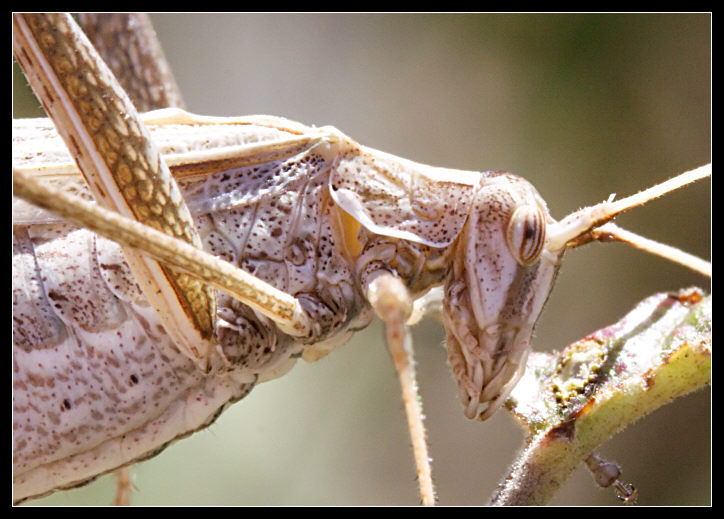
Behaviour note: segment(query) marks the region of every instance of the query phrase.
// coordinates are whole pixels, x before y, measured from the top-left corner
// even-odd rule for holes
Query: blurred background
[[[470,170],[511,170],[535,184],[556,219],[617,192],[619,198],[711,161],[711,16],[706,14],[560,15],[477,14],[441,15],[254,14],[188,15],[164,14],[151,17],[190,111],[210,115],[276,114],[311,125],[333,125],[365,145],[427,164]],[[283,378],[259,386],[209,427],[134,468],[133,504],[360,505],[416,505],[419,501],[412,457],[396,374],[376,324],[315,364],[300,363]],[[446,360],[441,326],[432,321],[415,327],[416,358],[440,505],[476,505],[485,503],[522,446],[523,434],[504,411],[483,423],[466,420]],[[594,244],[569,253],[532,341],[536,350],[557,349],[619,319],[640,300],[653,293],[697,285],[710,291],[710,281],[676,265],[618,244]],[[620,463],[624,479],[638,487],[642,505],[703,505],[711,503],[710,396],[708,389],[678,400],[628,428],[599,449],[598,455]],[[618,218],[621,226],[710,259],[712,186],[708,180]],[[582,466],[564,484],[552,505],[617,505],[613,490],[598,489]],[[114,479],[107,476],[81,489],[57,494],[31,504],[110,504]],[[30,109],[14,106],[16,118],[41,114],[32,98]],[[15,76],[13,97],[19,102],[24,79]]]

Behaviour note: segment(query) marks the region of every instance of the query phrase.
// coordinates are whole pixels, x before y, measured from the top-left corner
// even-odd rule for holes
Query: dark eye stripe
[[[542,247],[544,232],[542,232],[544,223],[542,219],[542,215],[540,211],[536,211],[532,214],[527,214],[524,225],[523,239],[521,245],[520,256],[522,260],[527,263],[535,260],[539,254]]]
[[[520,206],[513,214],[509,223],[507,234],[507,242],[512,254],[519,263],[523,265],[530,265],[536,261],[542,250],[545,239],[545,221],[543,213],[538,207],[532,206]]]

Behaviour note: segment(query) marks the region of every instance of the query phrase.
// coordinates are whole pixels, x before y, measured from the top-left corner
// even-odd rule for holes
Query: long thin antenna
[[[594,240],[605,241],[616,240],[628,243],[636,247],[661,256],[686,266],[707,276],[711,276],[711,263],[669,246],[647,239],[608,223],[617,215],[626,210],[640,206],[649,201],[701,179],[711,176],[711,164],[707,164],[644,190],[638,193],[616,201],[610,199],[600,203],[574,212],[549,227],[547,249],[554,252],[569,248],[577,247]]]
[[[609,222],[591,231],[592,238],[598,241],[618,241],[626,243],[639,249],[664,258],[689,268],[707,277],[711,277],[712,273],[711,263],[691,254],[674,247],[646,238],[630,231],[626,230],[611,222]]]

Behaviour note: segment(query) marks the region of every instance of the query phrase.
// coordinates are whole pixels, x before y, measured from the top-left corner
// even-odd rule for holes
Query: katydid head
[[[620,213],[709,174],[704,166],[632,196],[614,202],[612,197],[607,201],[573,212],[557,223],[549,214],[545,203],[531,184],[519,177],[505,173],[484,173],[475,192],[469,214],[457,242],[452,266],[445,285],[443,316],[446,330],[448,358],[459,389],[466,416],[483,420],[490,416],[500,407],[523,373],[534,326],[550,293],[564,251],[602,237],[598,229]]]
[[[447,338],[446,344],[450,366],[457,381],[460,397],[469,418],[487,419],[501,405],[524,371],[533,329],[552,287],[562,252],[552,253],[546,250],[547,228],[554,223],[543,200],[531,184],[519,177],[505,173],[485,173],[476,192],[468,219],[456,245],[457,250],[446,282],[443,311]]]

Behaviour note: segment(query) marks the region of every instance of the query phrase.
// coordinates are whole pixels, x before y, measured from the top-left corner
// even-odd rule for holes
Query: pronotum
[[[633,18],[564,17],[556,20],[531,17],[242,17],[217,18],[184,16],[153,19],[177,76],[188,65],[199,86],[178,77],[187,102],[197,113],[276,113],[311,123],[336,125],[361,142],[424,162],[471,169],[503,167],[523,174],[537,186],[557,217],[582,204],[604,199],[611,190],[628,194],[652,182],[638,175],[648,171],[658,180],[670,165],[705,163],[709,154],[708,25],[707,17]],[[399,410],[397,388],[376,330],[369,337],[350,344],[321,363],[297,368],[273,385],[259,387],[231,412],[239,415],[242,430],[256,429],[271,442],[265,449],[229,424],[231,438],[222,440],[226,415],[202,436],[214,443],[221,453],[215,457],[209,447],[191,447],[213,462],[205,482],[220,473],[225,485],[216,503],[239,497],[240,502],[253,503],[255,498],[240,496],[245,489],[258,496],[260,486],[270,490],[269,504],[283,502],[286,491],[296,492],[287,502],[331,502],[398,502],[407,492],[414,503],[403,418],[399,417],[397,439],[373,424],[373,416],[387,416]],[[616,319],[632,303],[650,292],[701,283],[676,267],[618,246],[597,246],[588,251],[570,255],[536,334],[536,348],[562,345]],[[419,336],[434,334],[429,330],[417,336],[417,357],[441,503],[482,502],[517,447],[496,444],[508,424],[498,416],[483,426],[462,418],[437,335],[428,348]],[[503,33],[523,26],[529,35],[583,31],[590,42],[620,46],[620,32],[649,40],[650,48],[619,47],[607,63],[586,55],[562,77],[533,70],[548,63],[529,56],[505,62],[489,58],[510,55],[512,43]],[[679,209],[664,199],[632,214],[626,225],[703,256],[708,256],[708,188],[691,187],[680,198],[700,191],[704,202],[687,199]],[[196,484],[198,462],[177,451],[193,437],[168,449],[162,456],[195,470],[162,469],[147,478],[167,482],[172,472],[207,496],[192,497],[179,483],[170,484],[175,495],[200,503],[222,483]],[[238,81],[200,68],[209,65],[203,45],[236,49],[235,65],[221,65],[222,70],[242,73]],[[673,26],[684,32],[688,58],[673,59],[671,45],[653,29],[667,33]],[[308,471],[330,453],[335,465],[322,471],[319,494],[303,485],[313,479]],[[274,105],[254,96],[254,86],[274,98],[288,100],[291,91],[306,98],[287,105]],[[540,110],[543,105],[552,112],[521,124],[510,112]],[[149,484],[138,479],[136,500],[147,496],[169,502]],[[640,260],[648,277],[657,275],[650,288],[638,288],[639,275],[630,264]],[[381,368],[363,368],[355,355],[371,355],[374,348],[382,361]],[[632,427],[621,448],[648,451]],[[657,124],[653,143],[643,142],[644,127],[686,113],[674,122]],[[300,45],[301,36],[322,33],[338,40]],[[245,35],[244,43],[220,44],[226,23],[232,35]],[[326,368],[337,375],[338,384],[323,385],[316,372]],[[275,462],[271,456],[297,440],[300,449]],[[638,212],[653,213],[651,231],[634,221]],[[233,473],[216,463],[238,451]],[[620,287],[634,290],[617,301],[602,300]],[[389,379],[386,388],[378,381],[363,390],[363,380],[374,375]],[[380,481],[381,473],[394,472],[399,488]],[[281,56],[259,58],[260,51],[278,45]],[[357,125],[348,121],[352,107],[364,107]],[[254,400],[269,417],[254,417],[248,409]],[[600,181],[591,193],[583,193],[582,179]],[[348,490],[332,491],[329,480],[345,480]],[[190,38],[205,26],[215,39]],[[679,89],[688,95],[676,96],[675,111],[665,99]],[[447,450],[446,441],[462,446],[463,457]],[[665,62],[667,74],[645,68],[653,63]],[[698,414],[695,398],[679,412]],[[507,457],[496,465],[491,453],[506,449]],[[670,419],[691,429],[691,415]],[[473,53],[458,39],[471,32]],[[299,410],[304,393],[309,394],[311,410]],[[430,364],[440,364],[438,376],[425,375]],[[347,417],[344,427],[327,425],[336,417]],[[701,218],[689,224],[695,231],[684,231],[683,218]],[[312,438],[299,439],[305,419]],[[184,24],[184,29],[165,29],[168,20]],[[301,370],[310,371],[310,381],[295,380]],[[335,357],[352,356],[346,365],[334,365]],[[641,478],[651,481],[650,467],[643,464]],[[439,379],[443,388],[435,390],[425,379]],[[661,223],[672,228],[673,239],[662,234]],[[628,108],[637,99],[646,99],[646,107]],[[541,55],[550,56],[557,48],[550,42]],[[350,483],[346,476],[363,475],[364,482]],[[680,495],[686,480],[667,492]],[[432,49],[447,53],[447,58],[433,58]],[[206,104],[212,98],[225,102],[217,108]],[[184,34],[183,43],[171,43],[174,34]],[[281,392],[262,403],[263,392]],[[363,483],[375,485],[366,500]],[[278,465],[281,475],[271,477],[267,471]],[[502,33],[497,39],[489,36],[494,26]],[[456,421],[469,433],[451,430]],[[399,142],[403,134],[419,146]],[[359,454],[361,459],[339,459],[346,454]],[[681,444],[669,445],[660,451],[669,453]],[[469,483],[471,497],[459,495]],[[562,306],[563,317],[555,316],[555,306]],[[443,487],[446,472],[453,488]],[[334,403],[322,403],[324,397],[335,396]],[[343,441],[342,447],[331,447],[334,439]],[[586,155],[594,143],[601,148]],[[192,60],[190,47],[201,57]],[[223,93],[234,84],[234,95]],[[633,70],[645,77],[638,82]],[[701,96],[704,105],[693,104]]]

